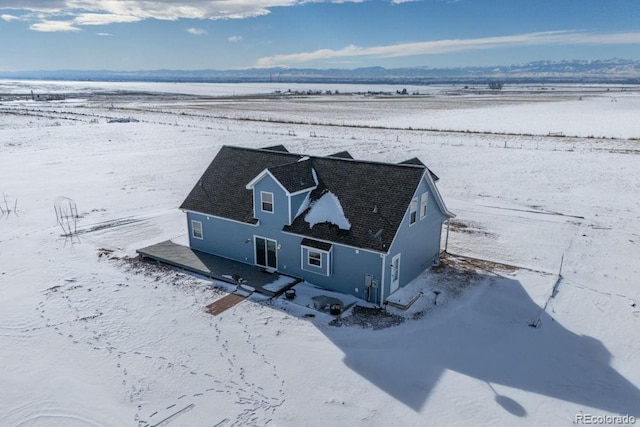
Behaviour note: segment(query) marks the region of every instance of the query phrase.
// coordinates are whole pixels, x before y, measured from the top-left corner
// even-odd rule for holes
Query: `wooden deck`
[[[206,311],[215,316],[238,304],[244,300],[247,296],[234,293],[232,293],[206,306]]]
[[[147,258],[193,272],[213,279],[235,284],[241,283],[254,288],[256,292],[272,297],[282,294],[285,290],[290,288],[301,280],[278,273],[269,273],[260,267],[246,264],[218,256],[198,251],[185,246],[176,244],[170,241],[165,241],[136,251],[142,258]],[[274,288],[272,284],[282,278],[285,278],[283,286]]]

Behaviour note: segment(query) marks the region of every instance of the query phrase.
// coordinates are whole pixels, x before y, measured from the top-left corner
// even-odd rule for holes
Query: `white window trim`
[[[261,191],[260,194],[260,207],[262,212],[270,213],[274,213],[274,194],[271,192]],[[265,210],[264,207],[264,195],[265,195],[267,194],[271,195],[271,203],[270,201],[271,206],[271,210]]]
[[[393,261],[391,268],[392,273],[391,274],[391,278],[392,282],[398,282],[399,280],[399,270],[400,270],[399,266],[399,262],[396,261],[397,260],[399,261],[399,256],[398,258],[397,256],[393,258],[394,263]]]
[[[409,214],[409,224],[410,226],[416,223],[418,218],[418,214],[417,210],[418,206],[417,207],[418,199],[414,197],[411,201],[410,205]],[[415,212],[415,218],[412,222],[412,214],[414,214]]]
[[[270,267],[266,265],[262,265],[257,263],[257,253],[256,246],[257,248],[256,240],[261,239],[265,240],[265,244],[266,246],[266,241],[270,241],[274,242],[274,246],[276,247],[276,265],[275,270],[278,270],[279,255],[278,254],[278,241],[274,239],[257,235],[253,235],[253,247],[254,265],[265,268],[270,269],[275,267]],[[265,251],[265,257],[268,257],[268,253]],[[269,259],[265,258],[266,264],[268,264],[268,260]]]
[[[317,250],[313,250],[309,249],[307,252],[307,264],[311,266],[316,267],[320,269],[322,268],[322,264],[323,252]],[[317,258],[312,258],[311,255],[312,253],[320,256],[317,259],[319,262],[319,264],[315,264],[311,262],[312,259],[317,260],[315,259]]]
[[[300,246],[301,256],[300,258],[301,262],[301,270],[318,274],[325,276],[331,276],[331,270],[332,254],[333,248],[327,251],[308,246],[302,245]],[[320,262],[322,264],[319,266],[309,263],[309,252],[315,252],[321,254]],[[323,261],[322,261],[324,254],[327,258],[326,266],[323,266]],[[305,250],[307,251],[306,263],[307,265],[305,267],[305,259],[303,255]]]
[[[424,219],[427,215],[428,199],[428,192],[424,192],[421,196],[420,203],[420,220]]]
[[[192,237],[196,239],[203,240],[203,229],[202,222],[200,221],[195,220],[191,220],[191,225]],[[196,234],[196,224],[199,226],[200,234],[199,238]]]
[[[401,262],[401,253],[399,253],[392,258],[392,262],[390,268],[390,293],[392,293],[399,289],[400,278]]]

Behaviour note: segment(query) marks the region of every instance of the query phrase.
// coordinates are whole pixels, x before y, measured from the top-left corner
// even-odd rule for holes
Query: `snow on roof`
[[[347,230],[351,229],[351,224],[344,214],[344,212],[339,200],[332,192],[325,192],[319,199],[312,203],[309,211],[305,217],[305,220],[312,229],[315,224],[328,222],[338,226],[340,229]]]

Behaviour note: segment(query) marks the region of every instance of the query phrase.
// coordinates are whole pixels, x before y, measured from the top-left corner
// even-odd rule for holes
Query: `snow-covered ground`
[[[608,92],[572,89],[577,94],[540,94],[446,96],[444,87],[432,97],[398,99],[341,97],[259,100],[170,100],[68,99],[60,102],[0,101],[0,249],[0,426],[44,426],[419,425],[569,425],[577,414],[628,414],[640,418],[640,288],[640,129],[636,117],[640,111],[640,93],[632,87]],[[451,227],[448,249],[455,256],[435,272],[426,272],[411,285],[424,293],[406,313],[390,308],[391,328],[363,327],[347,320],[339,327],[330,316],[282,299],[272,301],[253,296],[215,318],[204,311],[205,306],[225,295],[225,287],[194,276],[126,261],[138,248],[169,239],[185,243],[185,219],[177,208],[222,144],[256,147],[283,144],[291,151],[321,156],[348,149],[355,158],[398,162],[417,155],[441,178],[438,184],[447,205],[457,216]],[[75,239],[61,237],[53,205],[59,195],[73,199],[80,215]],[[220,89],[194,84],[175,90],[153,84],[147,90],[210,95]],[[39,82],[38,91],[57,92],[56,84]],[[133,117],[137,122],[108,124],[108,118]],[[2,93],[10,92],[11,82],[1,82]],[[444,129],[452,132],[417,131],[424,128]],[[108,90],[131,89],[110,83]],[[238,85],[233,93],[248,93]],[[528,326],[540,318],[539,328]]]

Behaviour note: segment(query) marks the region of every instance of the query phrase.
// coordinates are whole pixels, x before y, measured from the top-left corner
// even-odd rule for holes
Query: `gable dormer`
[[[247,189],[253,190],[254,215],[256,219],[269,223],[278,222],[280,226],[290,225],[299,213],[301,208],[308,200],[309,195],[318,185],[317,177],[313,169],[311,160],[307,157],[303,157],[296,162],[286,164],[265,169],[246,185]]]

